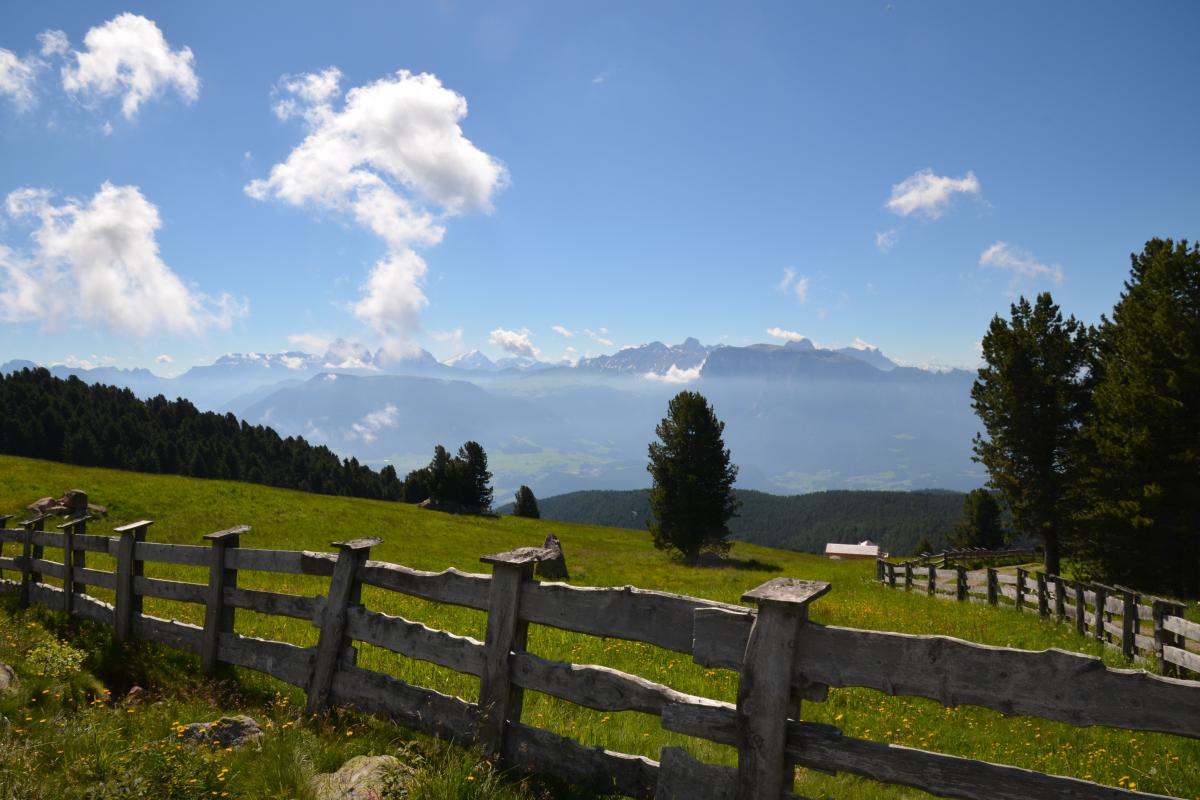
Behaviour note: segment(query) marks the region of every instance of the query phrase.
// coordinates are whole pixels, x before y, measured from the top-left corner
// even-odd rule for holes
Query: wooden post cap
[[[5,525],[9,519],[11,519],[16,515],[10,514],[0,514],[0,526]]]
[[[52,515],[43,513],[26,520],[24,520],[19,524],[24,525],[32,525],[49,518]]]
[[[56,526],[59,529],[65,529],[74,527],[79,524],[88,521],[92,519],[91,514],[85,513]]]
[[[758,604],[805,605],[829,592],[832,588],[830,583],[782,577],[773,579],[746,593],[741,598],[743,602],[752,602]]]
[[[125,525],[114,528],[114,532],[123,534],[127,532],[135,532],[146,527],[154,523],[152,520],[140,520]]]
[[[552,548],[536,547],[522,547],[510,551],[482,556],[479,560],[483,563],[494,564],[509,564],[513,565],[534,564],[555,558],[557,554]]]
[[[235,536],[248,532],[252,527],[245,525],[241,525],[213,533],[205,534],[202,538],[206,540],[216,541]]]
[[[331,545],[346,550],[354,551],[371,548],[382,543],[383,539],[379,537],[364,537],[352,540],[331,542]]]

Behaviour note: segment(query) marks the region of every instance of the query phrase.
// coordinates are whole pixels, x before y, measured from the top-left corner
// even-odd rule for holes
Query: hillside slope
[[[736,490],[743,504],[738,516],[729,523],[735,540],[803,552],[822,553],[827,542],[857,542],[867,538],[880,544],[890,553],[905,554],[912,552],[922,536],[927,536],[935,548],[943,547],[962,512],[964,494],[936,489],[910,492],[834,490],[801,495],[781,496],[750,490]],[[649,516],[648,489],[620,491],[580,491],[539,499],[539,509],[544,519],[646,530]],[[509,513],[512,504],[500,508],[501,513]]]

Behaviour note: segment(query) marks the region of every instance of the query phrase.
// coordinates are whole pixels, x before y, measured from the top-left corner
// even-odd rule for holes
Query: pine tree
[[[1004,548],[1008,538],[1001,521],[1002,510],[993,493],[980,487],[968,493],[964,499],[963,517],[957,525],[952,536],[953,547],[963,549],[984,548],[990,550],[998,550]]]
[[[460,488],[457,500],[467,510],[477,513],[490,511],[493,501],[493,490],[490,484],[492,474],[488,469],[487,455],[481,445],[474,441],[468,441],[460,447],[457,456]]]
[[[728,523],[740,505],[732,490],[738,472],[722,439],[724,423],[718,420],[707,400],[698,392],[682,391],[668,403],[668,414],[655,429],[660,441],[650,443],[648,470],[654,479],[650,494],[651,519],[648,524],[656,548],[680,553],[688,564],[696,564],[702,551],[726,553],[730,548]]]
[[[1086,430],[1091,450],[1088,477],[1091,505],[1084,519],[1089,536],[1079,544],[1089,572],[1108,581],[1134,585],[1139,589],[1200,597],[1200,532],[1196,512],[1200,489],[1200,245],[1156,239],[1147,243],[1142,253],[1131,256],[1132,269],[1111,320],[1103,319],[1099,330],[1100,359],[1093,411]]]
[[[540,518],[540,512],[535,495],[528,486],[522,485],[515,494],[514,504],[512,514],[516,516],[536,519]]]
[[[990,486],[996,489],[1008,507],[1016,530],[1044,540],[1046,570],[1054,575],[1060,572],[1061,543],[1072,532],[1071,521],[1080,503],[1077,485],[1080,468],[1080,428],[1090,400],[1089,368],[1094,359],[1091,332],[1073,317],[1065,320],[1049,293],[1041,293],[1033,306],[1023,297],[1011,307],[1011,321],[995,315],[982,342],[984,362],[971,391],[973,406],[983,424],[987,436],[976,435],[974,442],[975,459],[988,469]]]

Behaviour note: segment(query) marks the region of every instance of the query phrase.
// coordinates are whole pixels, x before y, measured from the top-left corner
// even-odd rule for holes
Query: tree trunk
[[[1047,531],[1044,535],[1044,563],[1046,573],[1052,575],[1061,575],[1060,568],[1060,559],[1059,536],[1057,531]]]

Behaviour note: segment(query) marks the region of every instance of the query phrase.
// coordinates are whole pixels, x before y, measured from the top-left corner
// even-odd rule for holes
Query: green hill
[[[936,549],[945,546],[953,526],[961,518],[964,494],[946,490],[895,491],[866,491],[838,490],[788,496],[780,496],[752,490],[736,490],[743,504],[738,517],[729,522],[734,540],[803,552],[822,553],[827,542],[851,543],[869,539],[882,545],[884,550],[896,554],[910,554],[924,535]],[[537,500],[544,519],[629,528],[646,532],[649,513],[648,489],[620,491],[578,491]],[[500,513],[507,513],[511,506],[504,506]]]
[[[1048,625],[1029,615],[887,589],[874,583],[871,562],[833,562],[820,557],[736,542],[727,568],[687,568],[651,548],[648,536],[627,529],[545,520],[447,515],[397,503],[310,494],[246,483],[143,474],[0,456],[0,513],[17,513],[32,499],[78,487],[109,509],[108,519],[91,523],[89,533],[101,534],[133,519],[153,519],[149,540],[201,544],[203,534],[243,523],[253,528],[241,541],[247,547],[329,550],[330,541],[377,534],[384,539],[370,557],[430,570],[452,566],[486,573],[480,555],[541,542],[550,531],[561,538],[574,584],[639,586],[737,602],[744,592],[778,575],[831,581],[834,589],[812,607],[817,622],[922,634],[946,634],[989,644],[1036,649],[1055,647],[1097,654],[1102,649],[1094,640],[1077,637],[1070,626]],[[299,797],[295,775],[334,768],[347,753],[346,726],[352,725],[360,751],[396,746],[412,736],[350,716],[315,722],[296,715],[304,695],[256,673],[238,670],[236,686],[196,681],[197,658],[139,646],[133,652],[153,667],[142,679],[152,701],[134,714],[123,706],[40,711],[41,679],[28,678],[27,700],[0,701],[0,713],[20,724],[0,722],[0,798],[52,797],[58,800],[129,796],[94,791],[96,781],[145,780],[146,796],[198,799],[218,788],[234,797]],[[1003,715],[974,707],[944,708],[934,702],[858,689],[834,689],[824,703],[804,702],[804,719],[836,725],[848,734],[1117,784],[1137,760],[1141,790],[1200,793],[1200,743],[1176,737],[1064,725]],[[702,669],[683,656],[638,643],[584,636],[532,625],[527,647],[545,658],[609,666],[671,685],[681,691],[733,702],[738,678],[731,671]],[[685,745],[695,756],[729,764],[730,750],[665,732],[656,718],[634,712],[600,713],[535,693],[527,693],[522,719],[594,746],[655,757],[665,745]],[[165,763],[175,721],[246,710],[276,720],[278,734],[268,733],[263,755],[212,753],[178,768]],[[430,603],[368,587],[361,598],[367,607],[482,640],[486,621],[480,612]],[[436,690],[476,700],[479,680],[373,647],[361,646],[357,664]],[[796,787],[802,795],[840,798],[909,798],[914,793],[847,776],[830,777],[805,770]],[[308,621],[238,612],[237,631],[311,646],[316,630]],[[54,616],[44,613],[19,615],[0,607],[0,661],[19,664],[31,655],[24,631]],[[325,579],[243,571],[238,586],[314,596],[328,591]],[[202,623],[200,605],[146,598],[146,613]],[[52,642],[67,636],[79,647],[106,648],[95,629],[58,624]],[[147,576],[205,582],[205,569],[147,563]],[[410,794],[414,798],[465,797],[494,800],[510,795],[474,793]],[[90,553],[88,567],[111,569],[111,561]],[[162,789],[174,779],[180,791]],[[283,733],[284,719],[297,722]]]

